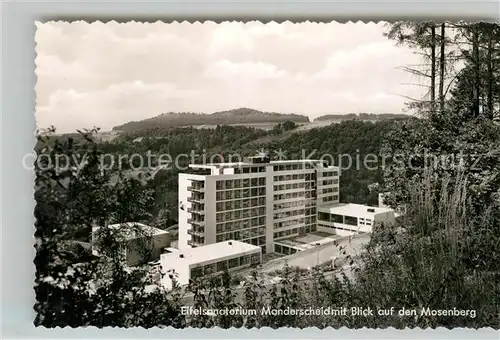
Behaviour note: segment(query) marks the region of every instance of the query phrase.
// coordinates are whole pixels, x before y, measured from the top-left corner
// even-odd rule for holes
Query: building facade
[[[190,279],[213,276],[225,271],[231,272],[247,268],[253,265],[259,265],[262,260],[261,247],[238,241],[231,240],[222,242],[162,254],[160,261],[162,270],[165,274],[161,280],[162,285],[167,289],[172,289],[174,281],[180,286],[187,285]]]
[[[237,240],[261,247],[263,253],[272,252],[274,241],[317,230],[317,207],[332,205],[339,202],[339,167],[327,166],[320,160],[303,160],[269,161],[262,157],[253,157],[244,162],[232,163],[219,163],[203,165],[190,165],[191,173],[179,174],[179,249],[183,249],[231,240]]]

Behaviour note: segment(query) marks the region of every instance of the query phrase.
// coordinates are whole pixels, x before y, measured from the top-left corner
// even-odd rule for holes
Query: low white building
[[[382,207],[373,207],[364,205],[347,203],[340,203],[327,207],[319,207],[318,210],[317,229],[322,232],[333,233],[339,235],[350,235],[358,233],[371,233],[373,226],[377,223],[385,223],[390,224],[395,223],[395,213],[393,209]]]
[[[145,262],[159,260],[163,249],[170,246],[170,234],[166,231],[139,223],[132,222],[116,224],[107,226],[109,232],[113,234],[116,240],[120,245],[124,260],[128,266],[135,266]],[[97,226],[92,229],[92,254],[98,256],[105,251],[101,248],[106,246],[106,240],[104,240],[106,233],[101,227]]]
[[[165,253],[161,255],[161,264],[162,272],[166,274],[162,277],[162,285],[167,289],[171,289],[175,280],[179,286],[188,284],[190,279],[194,279],[203,276],[208,276],[220,273],[226,270],[233,271],[260,264],[262,260],[261,247],[242,242],[230,240],[197,247],[193,248],[183,249],[177,252]]]
[[[391,193],[390,192],[387,192],[383,193],[379,193],[378,200],[379,204],[378,204],[380,208],[389,208],[389,206],[385,204],[385,200],[388,195],[389,197]],[[396,217],[407,214],[406,213],[406,204],[400,204],[394,209],[395,211],[395,215]]]
[[[321,246],[327,244],[333,243],[338,240],[343,238],[343,236],[338,235],[330,233],[318,232],[313,232],[308,234],[290,237],[291,238],[282,239],[274,242],[274,252],[279,254],[286,255],[290,255],[294,254],[298,252],[304,251]]]

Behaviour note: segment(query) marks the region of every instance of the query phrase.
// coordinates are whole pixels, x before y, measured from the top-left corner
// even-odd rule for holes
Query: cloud
[[[79,62],[75,61],[68,63],[64,62],[56,56],[52,55],[41,54],[35,59],[37,66],[37,72],[36,70],[38,76],[46,77],[46,76],[63,78],[74,77],[89,77],[91,74],[91,70],[86,65]]]
[[[234,78],[232,77],[262,79],[273,78],[278,78],[286,76],[286,71],[280,70],[274,65],[261,62],[254,62],[250,61],[240,62],[232,62],[226,59],[223,59],[210,66],[206,71],[205,76],[211,78]]]
[[[82,128],[81,124],[98,126],[107,129],[130,120],[139,120],[170,111],[211,112],[245,106],[271,111],[294,112],[313,116],[323,113],[362,112],[400,112],[404,107],[403,96],[420,97],[423,88],[402,85],[418,81],[400,70],[399,66],[419,63],[418,57],[405,47],[397,47],[383,36],[384,24],[340,23],[265,24],[255,22],[196,23],[90,23],[82,22],[51,22],[37,25],[37,120],[41,126],[53,125],[67,129]]]
[[[50,97],[47,105],[37,107],[37,123],[39,127],[44,128],[54,124],[54,117],[58,117],[56,128],[64,132],[97,126],[106,130],[128,121],[139,120],[164,112],[174,102],[187,100],[196,95],[197,91],[179,89],[175,84],[166,83],[146,84],[140,80],[118,84],[114,84],[102,90],[94,92],[79,92],[72,89],[55,91]]]
[[[349,50],[337,50],[327,57],[325,68],[312,76],[316,78],[334,78],[348,74],[352,76],[354,70],[355,74],[366,76],[366,72],[370,73],[374,68],[387,70],[389,68],[396,68],[398,61],[403,63],[408,55],[407,51],[395,46],[393,42],[389,41],[383,41],[379,42],[371,43],[361,45]],[[387,63],[388,59],[392,62]]]

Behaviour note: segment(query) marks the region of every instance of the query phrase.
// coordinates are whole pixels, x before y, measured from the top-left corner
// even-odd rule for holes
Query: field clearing
[[[292,131],[304,131],[316,128],[327,126],[333,123],[338,123],[341,121],[316,121],[312,122],[304,122],[296,123],[299,127]],[[272,130],[278,123],[270,122],[265,122],[261,123],[250,123],[228,124],[223,125],[234,126],[250,127],[263,130],[268,131]],[[197,125],[192,128],[201,129],[214,129],[218,125]]]

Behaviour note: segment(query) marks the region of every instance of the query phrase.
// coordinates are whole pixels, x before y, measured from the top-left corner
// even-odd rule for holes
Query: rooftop
[[[304,250],[316,247],[316,246],[331,243],[337,240],[342,238],[342,236],[320,232],[313,232],[305,235],[301,235],[275,241],[274,243],[286,245],[299,249]]]
[[[371,216],[377,214],[389,212],[394,211],[393,209],[382,207],[374,207],[365,205],[349,203],[339,203],[329,206],[318,207],[318,211],[333,214],[352,216],[370,215]]]
[[[224,257],[229,256],[252,252],[259,250],[260,252],[260,247],[246,243],[232,240],[233,241],[227,241],[210,244],[188,249],[183,249],[173,253],[162,254],[162,259],[176,258],[176,262],[183,261],[187,264],[195,264],[209,261]],[[179,257],[182,253],[183,258]]]
[[[146,225],[141,223],[133,222],[124,223],[109,225],[108,228],[119,231],[125,233],[125,236],[130,239],[146,235],[153,236],[163,234],[168,234],[168,232],[164,230]],[[101,228],[101,226],[96,226],[91,229],[94,233]]]
[[[323,160],[303,159],[298,159],[296,160],[272,160],[268,163],[262,163],[240,162],[225,162],[217,163],[195,164],[190,164],[189,167],[194,168],[203,168],[224,167],[247,166],[260,166],[268,164],[272,165],[275,164],[285,164],[308,163],[323,163]],[[327,168],[339,168],[334,166],[330,166]]]

